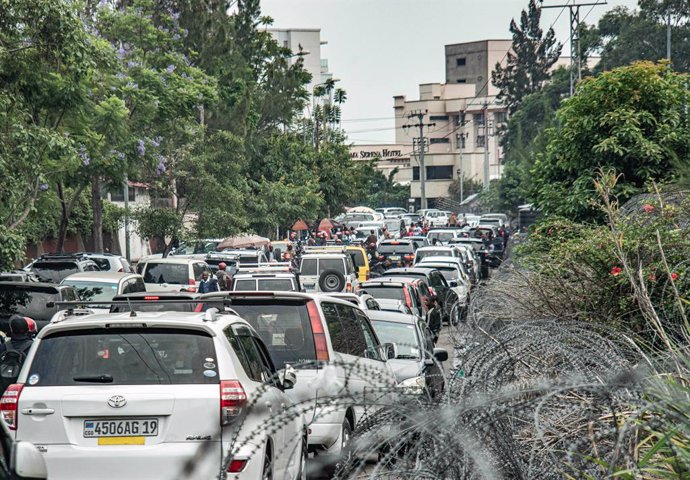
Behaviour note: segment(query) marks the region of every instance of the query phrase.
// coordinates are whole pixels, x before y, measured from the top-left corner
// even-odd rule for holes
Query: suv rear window
[[[365,291],[375,298],[380,299],[387,299],[400,300],[405,302],[405,298],[404,291],[403,287],[397,286],[368,286],[363,288]]]
[[[345,270],[345,262],[340,258],[321,258],[319,261],[319,273],[329,270],[336,270],[343,274],[343,275],[347,275],[347,272]]]
[[[313,369],[316,356],[312,330],[306,304],[302,301],[295,302],[281,301],[277,304],[275,300],[268,301],[233,299],[232,309],[253,326],[266,346],[277,369],[284,368],[288,363],[296,368],[304,367]]]
[[[380,254],[397,253],[414,253],[414,248],[412,243],[402,242],[397,244],[387,243],[381,244],[377,250]]]
[[[66,277],[71,274],[80,272],[77,262],[63,261],[65,262],[50,261],[52,262],[36,262],[32,265],[31,269],[42,282],[58,283]]]
[[[449,257],[452,256],[452,252],[449,250],[426,250],[422,251],[417,251],[417,262],[422,259],[427,257],[438,256],[440,257],[445,256]]]
[[[57,289],[49,287],[45,287],[27,286],[27,288],[0,283],[0,315],[8,317],[13,314],[17,314],[30,317],[35,320],[40,320],[45,321],[50,320],[53,314],[57,311],[57,307],[48,308],[47,303],[52,302],[59,301],[60,299]]]
[[[301,264],[300,273],[303,275],[312,276],[317,275],[317,258],[303,258]]]
[[[428,240],[431,242],[435,239],[443,243],[446,243],[455,238],[455,235],[451,232],[429,232],[427,236]]]
[[[209,359],[216,359],[212,337],[203,332],[189,330],[140,328],[112,329],[97,328],[85,330],[60,332],[42,339],[30,368],[29,375],[39,379],[33,386],[56,386],[91,385],[101,383],[112,385],[192,384],[217,384],[219,380],[216,366]],[[99,380],[107,375],[107,382]]]
[[[189,268],[187,264],[157,263],[153,262],[149,262],[146,267],[144,278],[145,283],[153,283],[160,284],[164,283],[182,285],[186,285],[189,280]]]

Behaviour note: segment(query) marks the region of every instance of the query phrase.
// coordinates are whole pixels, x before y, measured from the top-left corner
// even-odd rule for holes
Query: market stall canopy
[[[218,244],[217,249],[219,251],[227,249],[247,248],[258,247],[265,245],[271,241],[267,238],[252,234],[244,234],[242,235],[234,236],[225,238],[222,242]]]
[[[304,231],[308,230],[308,225],[302,220],[297,220],[291,228],[291,230],[296,231]]]
[[[334,222],[327,218],[323,218],[319,223],[317,229],[317,231],[329,231],[336,226],[335,222]]]

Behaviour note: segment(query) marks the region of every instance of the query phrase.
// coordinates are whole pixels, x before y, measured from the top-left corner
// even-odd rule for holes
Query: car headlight
[[[426,382],[424,376],[419,376],[417,377],[413,377],[406,379],[401,382],[397,384],[397,388],[399,389],[400,393],[407,395],[420,395],[425,392]]]

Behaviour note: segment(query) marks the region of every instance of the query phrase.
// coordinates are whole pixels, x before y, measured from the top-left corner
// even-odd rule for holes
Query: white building
[[[313,76],[308,86],[308,92],[312,93],[315,86],[323,83],[332,77],[328,67],[328,60],[322,57],[321,47],[329,43],[321,39],[320,29],[268,29],[268,31],[280,45],[291,50],[293,55],[290,61],[294,63],[299,58],[304,58],[304,68]]]

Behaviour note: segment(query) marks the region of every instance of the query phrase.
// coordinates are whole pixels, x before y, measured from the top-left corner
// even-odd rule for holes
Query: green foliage
[[[639,10],[632,11],[622,7],[616,7],[602,16],[597,25],[597,30],[601,44],[601,59],[595,70],[603,71],[626,65],[639,60],[657,61],[666,57],[666,32],[667,12],[671,14],[672,32],[672,48],[671,55],[673,68],[678,71],[690,72],[690,45],[687,40],[690,36],[690,6],[686,0],[640,0]]]
[[[528,9],[522,11],[519,26],[513,19],[509,27],[513,37],[512,51],[508,52],[505,67],[498,62],[492,74],[493,84],[501,90],[498,99],[502,99],[512,113],[518,108],[524,97],[541,89],[550,76],[549,72],[551,68],[559,58],[562,46],[557,42],[552,27],[544,34],[540,26],[541,9],[537,4],[536,0],[529,0]]]
[[[401,185],[395,182],[394,178],[398,171],[397,167],[390,172],[386,177],[381,171],[376,169],[375,165],[376,161],[371,162],[359,162],[353,166],[351,176],[351,182],[349,186],[349,190],[351,194],[349,201],[350,205],[360,204],[375,208],[396,207],[409,208],[410,189],[410,185]]]
[[[15,268],[15,264],[24,257],[24,247],[25,237],[15,230],[2,229],[0,232],[0,271],[11,270]]]
[[[670,180],[679,167],[686,164],[690,150],[690,130],[685,106],[688,101],[687,77],[671,72],[666,66],[642,62],[583,80],[578,87],[577,95],[567,100],[557,114],[558,126],[548,130],[548,145],[545,153],[539,155],[532,169],[534,198],[544,214],[565,216],[574,220],[596,220],[602,218],[602,213],[592,204],[595,198],[594,179],[600,169],[612,169],[623,175],[614,193],[623,201],[642,190],[647,182]]]
[[[167,256],[173,244],[185,234],[184,219],[176,210],[168,208],[160,208],[150,207],[148,208],[142,208],[132,212],[132,217],[135,221],[134,227],[138,234],[143,238],[156,241],[165,246],[164,252],[164,256]]]

